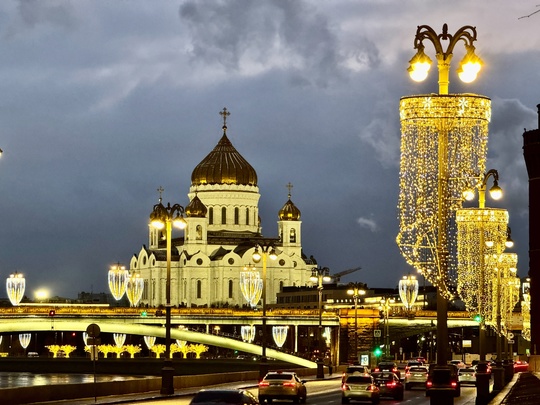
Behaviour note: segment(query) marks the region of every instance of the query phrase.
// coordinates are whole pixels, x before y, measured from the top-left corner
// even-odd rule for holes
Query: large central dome
[[[191,182],[192,186],[211,184],[248,185],[257,186],[257,175],[254,169],[238,152],[234,147],[226,135],[226,126],[224,126],[223,136],[215,147],[195,168],[192,173]]]

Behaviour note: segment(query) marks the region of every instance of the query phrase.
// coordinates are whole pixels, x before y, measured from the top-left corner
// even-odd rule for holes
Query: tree
[[[140,353],[141,351],[141,347],[137,345],[127,345],[123,347],[125,347],[125,351],[129,353],[130,354],[130,358],[134,358],[134,355]]]
[[[115,346],[111,346],[111,352],[116,354],[116,358],[120,358],[121,354],[125,351],[126,351],[125,346],[119,346],[113,345]]]
[[[165,345],[163,344],[156,344],[150,348],[151,351],[155,353],[157,358],[159,358],[165,351]]]
[[[113,346],[109,344],[101,344],[103,345],[98,345],[98,351],[104,354],[104,358],[107,358],[109,353],[113,351]]]
[[[70,345],[63,345],[61,346],[60,347],[60,351],[62,351],[65,353],[65,357],[68,358],[70,357],[70,353],[71,353],[76,350],[76,346]]]
[[[190,345],[191,349],[193,350],[190,350],[196,354],[196,358],[199,359],[202,353],[207,352],[208,350],[208,346],[201,344],[197,344],[193,345]]]
[[[56,358],[59,351],[61,351],[61,347],[58,345],[48,345],[50,346],[45,346],[49,351],[53,353],[53,358]]]

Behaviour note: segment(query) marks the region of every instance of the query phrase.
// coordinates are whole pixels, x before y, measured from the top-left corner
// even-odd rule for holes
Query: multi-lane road
[[[337,405],[341,403],[340,379],[327,379],[319,380],[307,381],[308,398],[307,403],[313,405]],[[406,392],[403,401],[397,401],[391,398],[381,398],[381,405],[394,405],[398,404],[417,405],[429,405],[431,399],[425,396],[425,391],[420,389],[414,389]],[[139,404],[162,405],[166,404],[185,405],[189,405],[192,396],[190,395],[172,398],[167,400],[162,399],[158,400],[138,401],[133,403]],[[476,396],[476,389],[473,387],[461,387],[461,397],[454,399],[454,405],[471,405],[475,404]],[[248,389],[257,396],[257,388],[253,387]],[[282,404],[292,403],[289,401],[273,401],[273,403],[284,403]],[[354,403],[361,403],[352,401]]]

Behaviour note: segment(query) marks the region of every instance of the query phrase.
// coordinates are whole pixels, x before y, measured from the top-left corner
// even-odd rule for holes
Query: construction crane
[[[341,277],[342,276],[361,270],[361,267],[355,267],[357,268],[348,269],[335,274],[330,276],[337,282],[339,282]]]

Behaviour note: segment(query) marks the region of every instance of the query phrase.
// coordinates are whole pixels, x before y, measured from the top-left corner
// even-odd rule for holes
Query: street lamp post
[[[323,309],[322,304],[322,300],[323,282],[328,282],[332,279],[329,274],[329,269],[326,267],[313,268],[311,273],[310,279],[313,283],[317,283],[318,295],[319,324],[318,331],[318,338],[317,336],[319,351],[319,357],[317,363],[317,378],[324,378],[324,365],[323,361],[326,349],[326,345],[324,341],[322,326],[322,315]]]
[[[433,120],[436,130],[434,138],[436,145],[436,166],[426,165],[425,170],[434,170],[429,175],[436,175],[436,184],[419,188],[427,193],[417,204],[430,205],[430,198],[436,199],[436,203],[433,207],[436,213],[436,224],[431,225],[426,223],[417,226],[429,227],[430,229],[417,229],[420,242],[425,243],[425,249],[430,251],[433,259],[422,271],[437,288],[437,365],[446,367],[447,359],[448,337],[447,313],[449,293],[448,289],[449,285],[448,275],[451,250],[448,245],[452,239],[448,237],[450,216],[455,209],[454,193],[461,185],[451,180],[453,178],[462,178],[470,168],[466,165],[481,165],[485,159],[482,155],[487,150],[482,142],[471,144],[471,149],[459,157],[459,164],[454,165],[450,139],[453,134],[448,126],[452,124],[452,117],[461,114],[454,106],[459,105],[455,96],[448,96],[450,62],[452,58],[455,45],[461,40],[465,43],[466,54],[460,64],[458,74],[461,80],[467,83],[473,81],[481,67],[482,62],[475,53],[476,29],[471,26],[464,26],[453,35],[449,34],[447,24],[443,24],[443,33],[438,34],[430,27],[426,25],[418,26],[414,42],[417,53],[410,61],[409,74],[414,81],[423,81],[427,76],[432,61],[424,54],[424,40],[432,43],[436,51],[439,85],[439,96],[422,98],[414,97],[401,103],[402,123],[410,118],[406,108],[411,108],[411,113],[417,113],[421,105],[430,113],[424,116],[426,120]],[[417,246],[412,240],[407,240],[407,229],[405,224],[400,226],[403,235],[398,235],[398,243],[402,246]],[[412,212],[412,208],[406,208],[405,196],[400,203],[409,216],[419,215]],[[422,267],[421,259],[409,257],[409,263]],[[412,169],[405,169],[404,176],[414,175]],[[409,165],[402,152],[402,167]],[[414,184],[409,184],[409,195],[420,191],[411,191]],[[409,253],[402,248],[404,255],[414,255],[422,253]],[[444,51],[442,41],[447,41],[447,47]],[[416,119],[411,119],[412,126],[416,125]],[[417,178],[425,178],[419,172]],[[417,171],[422,166],[414,166]],[[479,125],[477,119],[474,125]],[[413,183],[422,180],[412,180]],[[477,102],[471,98],[470,102]],[[464,144],[458,146],[463,148]],[[423,212],[424,207],[419,210]]]
[[[487,185],[487,181],[491,176],[493,179],[493,185],[489,191],[490,196],[495,200],[499,200],[503,194],[502,189],[498,186],[499,176],[498,171],[494,169],[490,169],[485,174],[478,188],[478,206],[479,210],[485,209],[485,204]],[[484,309],[483,306],[484,300],[482,296],[486,293],[480,289],[477,292],[478,313],[481,315],[479,329],[479,346],[480,362],[484,362],[486,355],[485,307]],[[480,232],[479,250],[480,272],[480,278],[479,285],[482,286],[485,284],[486,271],[485,254],[485,249],[487,245],[493,243],[493,241],[486,241],[483,226]],[[468,189],[463,193],[466,200],[471,201],[474,197],[474,191]]]
[[[262,292],[261,296],[262,304],[262,332],[261,341],[262,353],[260,361],[259,374],[259,380],[262,380],[268,371],[268,367],[266,354],[267,344],[267,323],[266,314],[267,270],[267,261],[268,257],[272,260],[276,260],[277,255],[272,241],[262,241],[256,244],[252,258],[255,263],[259,263],[262,259]]]
[[[363,283],[356,282],[352,282],[348,284],[351,289],[347,290],[347,294],[352,295],[354,302],[355,318],[354,340],[355,344],[354,349],[354,355],[356,360],[358,360],[358,311],[357,313],[359,297],[366,294],[365,287]]]
[[[380,300],[381,305],[380,309],[381,308],[383,312],[385,323],[385,358],[389,358],[390,350],[389,327],[389,312],[391,304],[395,303],[395,299],[391,297],[386,297]]]
[[[171,261],[172,239],[172,225],[181,229],[186,228],[186,222],[183,217],[184,207],[178,204],[172,206],[168,203],[166,208],[162,203],[161,195],[158,204],[154,205],[153,209],[150,215],[150,225],[157,229],[161,229],[165,228],[166,234],[166,326],[164,364],[162,370],[162,384],[160,392],[163,395],[170,395],[174,393],[174,370],[170,356],[171,332]]]

